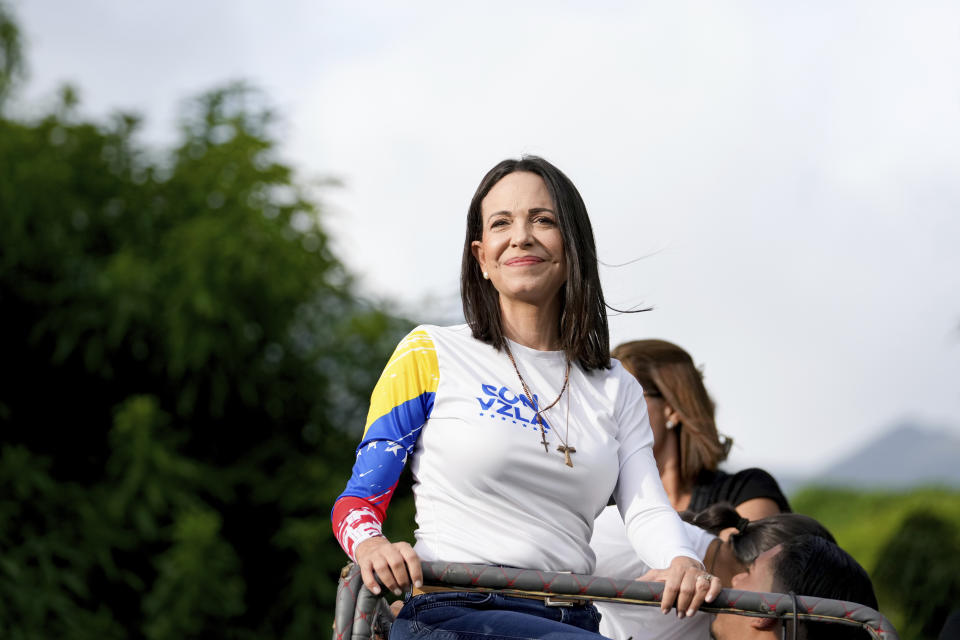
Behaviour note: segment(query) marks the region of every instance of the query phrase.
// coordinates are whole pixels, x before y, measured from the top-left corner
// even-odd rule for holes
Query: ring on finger
[[[713,580],[714,576],[711,574],[707,572],[703,572],[697,576],[697,581],[704,580],[708,583],[709,583]]]

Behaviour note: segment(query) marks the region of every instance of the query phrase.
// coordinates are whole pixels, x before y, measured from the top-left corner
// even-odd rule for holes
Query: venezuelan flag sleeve
[[[409,334],[400,342],[385,368],[373,392],[363,437],[356,451],[356,459],[348,485],[335,503],[331,514],[334,533],[345,552],[353,559],[355,546],[368,538],[380,535],[387,508],[407,459],[413,452],[417,439],[432,410],[439,381],[438,359],[433,341],[426,330],[418,328]]]

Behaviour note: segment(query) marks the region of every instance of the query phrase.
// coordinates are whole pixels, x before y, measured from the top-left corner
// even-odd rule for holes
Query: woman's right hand
[[[376,577],[390,590],[398,596],[412,585],[418,588],[422,586],[422,571],[419,557],[408,542],[392,543],[382,535],[365,540],[355,547],[354,554],[361,571],[363,583],[372,594],[379,595],[381,590]]]

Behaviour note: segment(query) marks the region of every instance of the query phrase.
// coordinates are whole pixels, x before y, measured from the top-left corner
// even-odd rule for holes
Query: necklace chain
[[[532,407],[537,407],[535,415],[542,436],[541,443],[548,454],[549,450],[549,443],[546,439],[545,427],[541,414],[556,405],[568,389],[571,366],[571,362],[567,359],[564,381],[559,394],[552,403],[540,409],[534,399],[529,387],[520,372],[514,357],[508,345],[504,343],[505,350],[522,386],[523,391]],[[576,448],[568,446],[567,441],[569,437],[569,396],[567,400],[566,425],[566,438],[560,436],[558,431],[554,430],[561,443],[556,449],[564,454],[566,466],[573,467],[571,454],[576,452]]]

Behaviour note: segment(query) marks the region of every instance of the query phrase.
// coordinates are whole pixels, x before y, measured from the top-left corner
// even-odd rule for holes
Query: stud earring
[[[676,422],[672,420],[668,420],[665,425],[666,429],[670,430],[676,427],[677,423]]]
[[[487,271],[483,271],[482,275],[485,280],[489,280],[489,275]]]

